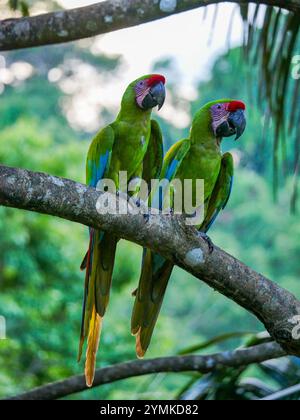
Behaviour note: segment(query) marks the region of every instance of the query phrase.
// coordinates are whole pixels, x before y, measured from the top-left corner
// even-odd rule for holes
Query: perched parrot
[[[204,218],[200,225],[196,226],[200,235],[212,245],[206,234],[221,210],[225,208],[231,193],[233,178],[233,159],[230,153],[221,154],[221,142],[223,137],[229,137],[236,134],[236,140],[242,135],[246,127],[245,110],[245,104],[240,101],[224,99],[206,104],[194,115],[189,137],[178,142],[169,150],[165,157],[161,174],[161,179],[173,180],[178,178],[182,183],[186,179],[193,180],[192,196],[195,200],[195,179],[204,179]],[[135,299],[132,316],[131,325],[132,334],[136,336],[136,351],[139,358],[143,357],[149,345],[162,303],[166,288],[173,269],[173,263],[148,249],[144,249],[141,273],[138,288],[134,293]]]
[[[159,110],[163,105],[165,100],[165,78],[161,75],[154,74],[141,77],[130,84],[123,95],[120,112],[114,122],[100,130],[93,140],[88,151],[86,169],[87,184],[94,188],[102,178],[113,180],[119,193],[119,171],[127,171],[128,181],[137,178],[150,178],[160,173],[159,165],[154,165],[154,161],[162,162],[163,156],[161,132],[158,123],[151,119],[152,109],[157,106]],[[86,270],[82,320],[78,360],[81,359],[84,341],[87,337],[87,344],[85,373],[87,386],[91,386],[94,380],[96,356],[100,338],[102,320],[108,304],[117,243],[118,239],[112,234],[90,229],[89,248],[80,268]]]

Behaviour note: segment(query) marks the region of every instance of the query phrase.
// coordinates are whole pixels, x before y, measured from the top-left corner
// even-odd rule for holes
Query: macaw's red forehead
[[[157,74],[155,74],[151,76],[148,80],[148,86],[153,86],[155,84],[162,82],[164,85],[166,81],[166,80],[164,76]]]
[[[234,112],[240,109],[243,110],[247,109],[246,108],[246,106],[244,102],[240,101],[231,101],[230,103],[229,101],[227,108],[229,112]]]

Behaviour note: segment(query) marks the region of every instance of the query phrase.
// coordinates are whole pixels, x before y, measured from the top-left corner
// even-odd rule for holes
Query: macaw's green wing
[[[143,357],[150,343],[154,329],[162,304],[164,296],[173,268],[173,263],[154,253],[150,250],[144,248],[143,254],[142,269],[138,288],[135,294],[135,300],[131,322],[131,331],[136,337],[136,352],[139,357]],[[167,179],[170,181],[175,178],[178,169],[190,146],[189,140],[182,140],[174,145],[165,156],[164,163],[160,179]],[[160,190],[153,192],[152,203],[152,207],[161,208]]]
[[[105,176],[109,168],[113,146],[115,137],[113,128],[111,126],[107,126],[98,133],[93,140],[88,153],[87,159],[86,172],[87,184],[93,187],[96,187],[98,182]]]
[[[87,344],[86,363],[85,370],[87,385],[91,386],[94,378],[96,357],[101,331],[102,318],[108,304],[117,240],[113,235],[99,231],[94,229],[90,229],[90,242],[88,251],[81,266],[82,269],[86,268],[85,286],[83,306],[82,322],[78,358],[80,360],[85,339],[88,339]],[[96,187],[99,181],[108,173],[114,140],[114,130],[109,126],[99,132],[94,139],[89,150],[87,160],[87,182],[91,187]]]
[[[107,126],[100,131],[94,138],[90,146],[87,157],[86,168],[86,179],[87,185],[96,188],[99,181],[104,177],[107,172],[109,168],[114,140],[115,137],[114,132],[111,126]],[[87,252],[81,264],[80,269],[82,270],[86,269],[87,263],[88,252]]]
[[[230,197],[231,192],[233,183],[234,167],[233,159],[231,153],[225,153],[222,158],[221,166],[218,178],[213,191],[209,199],[206,213],[205,218],[200,230],[206,233],[212,225],[216,219],[221,210],[223,210],[226,206]]]
[[[159,124],[155,120],[151,120],[151,133],[148,147],[143,162],[143,172],[142,176],[143,180],[147,182],[149,191],[151,186],[151,179],[159,179],[163,164],[163,140],[161,130]]]

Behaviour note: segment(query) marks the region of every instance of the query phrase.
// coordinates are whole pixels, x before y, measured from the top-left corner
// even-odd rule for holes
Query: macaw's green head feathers
[[[246,107],[242,101],[227,99],[222,99],[208,103],[198,111],[194,118],[193,124],[199,128],[200,124],[213,133],[214,137],[220,139],[224,137],[236,136],[236,140],[241,137],[246,127],[245,111]]]
[[[143,76],[136,80],[131,83],[127,88],[124,94],[122,101],[122,105],[126,104],[130,105],[133,104],[142,110],[147,111],[157,106],[160,110],[164,103],[166,94],[165,87],[165,83],[166,81],[164,76],[157,74],[152,74],[150,75]]]

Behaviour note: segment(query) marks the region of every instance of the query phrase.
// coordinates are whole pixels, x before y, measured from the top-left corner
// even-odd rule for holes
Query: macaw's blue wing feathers
[[[96,188],[99,181],[104,177],[108,170],[111,158],[112,150],[114,142],[114,132],[111,126],[107,126],[98,133],[93,140],[89,149],[86,165],[86,176],[87,184],[92,187]],[[81,271],[87,268],[87,260],[88,252],[87,252],[80,266]]]
[[[204,232],[207,232],[215,221],[221,210],[225,208],[227,204],[231,194],[233,183],[234,167],[232,155],[229,153],[225,153],[222,158],[221,166],[218,178],[212,193],[209,199],[208,205],[205,218],[200,230]]]
[[[190,143],[189,139],[183,139],[172,146],[167,153],[164,159],[164,163],[163,168],[161,174],[161,179],[167,179],[170,181],[175,178],[178,169],[182,161],[186,155],[190,147]]]
[[[95,188],[100,180],[104,177],[107,172],[109,168],[112,151],[113,146],[115,137],[113,128],[111,126],[107,126],[98,133],[95,137],[91,145],[88,153],[86,171],[87,184]]]
[[[176,170],[179,164],[179,162],[175,157],[171,162],[169,166],[168,167],[166,174],[166,179],[171,180],[176,172]]]

